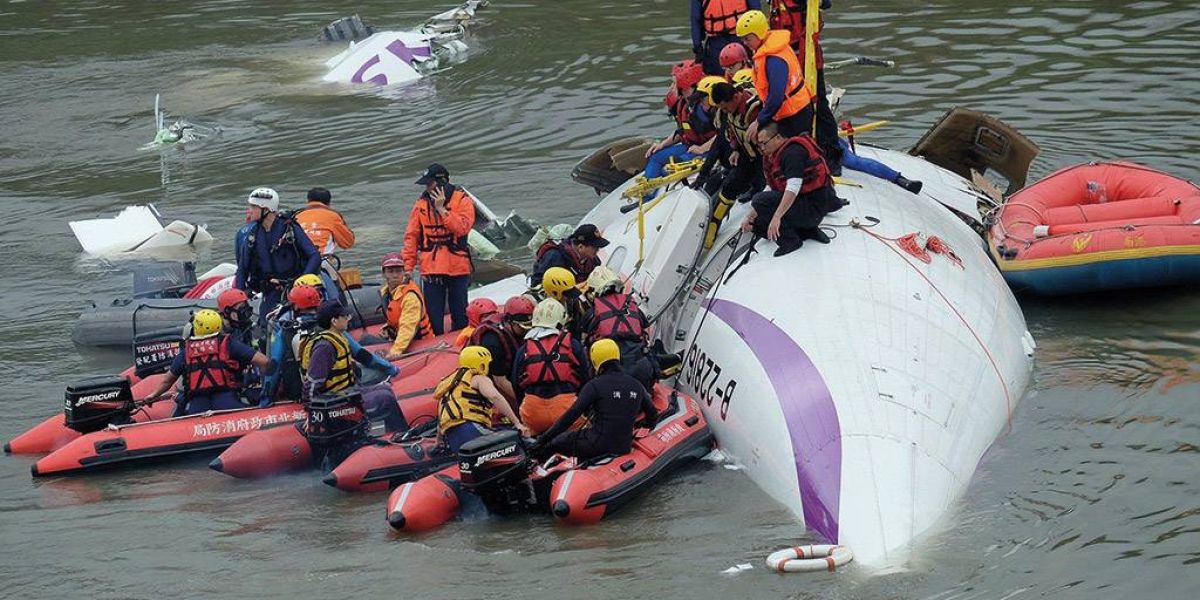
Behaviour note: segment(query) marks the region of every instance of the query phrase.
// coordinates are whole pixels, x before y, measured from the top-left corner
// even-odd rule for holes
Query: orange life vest
[[[409,294],[414,294],[420,305],[420,319],[413,339],[421,339],[434,335],[431,326],[426,309],[423,295],[419,286],[411,280],[392,291],[386,305],[386,314],[387,324],[385,332],[390,338],[394,338],[398,329],[400,319],[402,315],[404,298]]]
[[[702,4],[703,14],[703,29],[707,35],[713,35],[733,33],[736,29],[736,25],[738,17],[749,10],[746,0],[704,0]]]
[[[785,86],[785,98],[774,116],[774,120],[778,121],[796,115],[813,101],[812,96],[804,86],[804,77],[803,68],[796,54],[789,45],[790,33],[782,30],[770,30],[762,44],[754,54],[753,79],[755,89],[763,103],[767,102],[769,88],[766,65],[769,57],[778,57],[786,62],[788,74]]]

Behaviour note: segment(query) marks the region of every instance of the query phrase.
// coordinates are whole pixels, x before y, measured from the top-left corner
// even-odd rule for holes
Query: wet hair
[[[733,85],[727,82],[720,82],[713,85],[711,91],[711,99],[714,104],[719,104],[733,100],[736,94],[736,90]]]
[[[330,204],[332,196],[328,189],[321,187],[314,187],[307,192],[307,200],[320,202],[326,205]]]

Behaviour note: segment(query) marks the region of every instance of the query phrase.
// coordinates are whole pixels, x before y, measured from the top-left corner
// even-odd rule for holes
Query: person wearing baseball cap
[[[280,304],[285,289],[296,279],[305,274],[318,274],[322,257],[301,227],[292,217],[279,213],[279,194],[271,188],[257,188],[249,195],[247,202],[246,225],[238,232],[235,242],[235,253],[237,265],[234,287],[244,291],[261,293],[263,297],[259,307],[259,325],[265,325],[267,316]]]
[[[557,243],[548,241],[538,249],[531,278],[535,284],[540,284],[546,271],[553,267],[562,267],[571,271],[575,276],[576,281],[585,281],[595,267],[601,262],[597,254],[598,250],[607,246],[610,242],[603,237],[596,226],[592,224],[582,224],[570,236]]]
[[[472,263],[467,239],[475,221],[475,208],[472,198],[461,188],[451,184],[449,170],[442,165],[435,163],[430,165],[415,183],[426,187],[411,209],[404,236],[404,245],[402,253],[403,267],[409,273],[419,268],[428,317],[433,333],[438,336],[444,332],[444,316],[448,309],[451,316],[452,329],[457,330],[467,326],[467,290],[471,281]]]
[[[385,305],[386,322],[382,333],[393,342],[386,358],[394,361],[403,355],[412,341],[433,336],[429,319],[426,313],[424,297],[419,287],[405,269],[402,254],[398,252],[390,252],[383,257],[381,267],[386,284],[379,290]]]
[[[351,344],[346,335],[353,312],[350,308],[336,301],[328,300],[319,305],[317,320],[321,330],[307,337],[301,344],[301,367],[304,374],[304,397],[310,398],[320,395],[340,392],[358,384],[358,376],[354,365],[356,361],[366,366],[385,370],[392,376],[399,375],[399,368],[383,360],[366,350]],[[387,432],[396,432],[408,429],[407,421],[399,409],[394,393],[387,382],[377,385],[360,387],[365,410],[370,418],[383,420]]]

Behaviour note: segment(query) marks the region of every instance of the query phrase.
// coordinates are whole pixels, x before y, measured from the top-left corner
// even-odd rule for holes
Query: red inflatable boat
[[[454,517],[468,494],[476,495],[493,514],[529,511],[551,512],[558,521],[570,524],[594,523],[615,511],[672,468],[704,456],[711,449],[712,435],[697,403],[692,399],[660,385],[654,389],[654,401],[665,413],[652,430],[641,430],[636,434],[631,453],[578,463],[574,458],[556,456],[539,465],[532,463],[518,434],[513,431],[500,431],[465,444],[460,451],[458,464],[399,487],[389,496],[386,513],[389,524],[399,531],[421,531],[438,527]]]
[[[988,236],[991,254],[1010,286],[1016,291],[1055,295],[1200,282],[1200,188],[1186,180],[1133,163],[1114,162],[1079,165],[1063,169],[1014,194],[1000,209]]]
[[[437,447],[435,437],[430,435],[416,439],[393,441],[386,439],[379,439],[357,450],[330,472],[323,480],[326,484],[347,492],[382,492],[404,483],[410,482],[442,469],[456,462],[455,456]]]
[[[239,440],[210,463],[210,468],[234,477],[247,479],[260,478],[315,467],[313,448],[301,424],[257,430]],[[401,368],[401,376],[390,382],[407,422],[415,426],[436,419],[436,403],[432,397],[433,389],[441,379],[454,370],[458,363],[458,350],[446,344],[456,336],[456,332],[415,343],[410,351],[418,353],[394,363]],[[363,456],[372,456],[383,462],[371,462],[371,468],[394,466],[393,461],[409,460],[406,454],[394,455],[388,452],[367,453]],[[378,440],[362,449],[386,448],[390,443]],[[359,465],[368,464],[364,458],[354,462]]]

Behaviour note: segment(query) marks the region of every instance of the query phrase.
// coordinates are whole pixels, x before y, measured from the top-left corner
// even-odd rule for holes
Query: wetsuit
[[[600,374],[583,386],[574,404],[547,430],[538,439],[538,445],[553,453],[560,453],[587,459],[605,455],[619,455],[630,452],[633,439],[634,423],[639,413],[645,413],[647,422],[652,424],[658,416],[650,394],[642,384],[621,370],[619,366],[609,364]],[[590,412],[589,425],[579,430],[563,433],[577,418]]]
[[[282,286],[269,283],[272,278],[287,283],[305,274],[317,274],[320,270],[321,256],[299,224],[289,217],[277,216],[270,229],[264,229],[260,221],[249,223],[238,232],[235,241],[235,253],[237,268],[234,285],[237,289],[258,292],[263,295],[259,308],[259,325],[265,327],[267,316],[280,304],[284,290]]]

